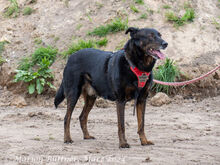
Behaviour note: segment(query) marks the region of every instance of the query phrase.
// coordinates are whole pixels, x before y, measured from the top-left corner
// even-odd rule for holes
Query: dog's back
[[[98,49],[86,48],[88,49],[83,49],[71,55],[68,60],[67,64],[64,70],[62,83],[56,95],[54,103],[56,107],[62,102],[73,86],[73,85],[75,81],[78,86],[78,84],[82,85],[87,83],[85,81],[95,89],[95,92],[105,98],[111,99],[112,95],[110,91],[111,90],[109,86],[107,70],[108,68],[109,59],[113,56],[113,53],[111,52],[99,50]],[[82,86],[81,87],[78,88],[82,88]]]

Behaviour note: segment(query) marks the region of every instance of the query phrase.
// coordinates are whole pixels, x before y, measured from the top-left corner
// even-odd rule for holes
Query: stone
[[[27,106],[27,103],[25,99],[23,98],[25,97],[19,96],[15,96],[13,100],[12,98],[11,105],[13,106],[20,107],[20,108],[24,106]]]
[[[150,103],[151,105],[156,106],[161,106],[165,104],[169,104],[171,101],[171,99],[164,93],[160,92],[158,93],[153,97],[151,98]]]

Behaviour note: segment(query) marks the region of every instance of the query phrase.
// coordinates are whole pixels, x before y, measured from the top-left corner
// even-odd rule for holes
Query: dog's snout
[[[169,44],[165,41],[163,41],[162,44],[163,49],[165,49],[168,45]]]

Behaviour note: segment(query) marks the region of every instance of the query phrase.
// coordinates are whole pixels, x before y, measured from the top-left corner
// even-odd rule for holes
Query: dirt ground
[[[52,107],[48,108],[40,107],[27,107],[23,108],[9,107],[0,107],[0,164],[95,164],[164,164],[214,164],[220,164],[220,96],[216,97],[208,98],[200,102],[196,102],[192,100],[180,100],[161,107],[155,107],[148,105],[146,111],[145,131],[149,140],[151,140],[156,144],[153,146],[141,146],[137,133],[137,122],[132,110],[133,107],[127,105],[126,114],[126,134],[128,142],[132,147],[128,149],[118,149],[117,123],[116,112],[113,104],[108,108],[94,108],[89,117],[88,128],[91,134],[95,136],[96,140],[83,140],[78,118],[82,108],[76,108],[73,114],[71,124],[71,134],[74,142],[71,144],[63,144],[63,118],[65,114],[65,108],[56,109]]]

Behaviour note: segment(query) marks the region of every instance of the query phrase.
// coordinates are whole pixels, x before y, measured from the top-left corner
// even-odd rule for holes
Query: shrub
[[[110,23],[106,25],[102,25],[98,27],[96,27],[93,31],[89,32],[88,31],[88,35],[98,36],[101,37],[105,36],[110,33],[115,33],[121,31],[122,31],[128,28],[128,19],[127,19],[124,21],[123,21],[119,18],[114,19],[111,23]]]
[[[178,78],[180,77],[180,72],[178,68],[175,64],[174,61],[168,58],[167,57],[164,63],[164,64],[158,66],[154,71],[154,77],[157,81],[158,80],[166,82],[173,82]],[[158,84],[154,84],[153,86],[153,90],[157,92],[163,92],[170,93],[170,88],[172,87]]]
[[[50,47],[44,48],[46,47],[40,47],[28,58],[23,58],[19,64],[18,69],[19,70],[16,70],[17,73],[14,78],[14,82],[17,82],[22,81],[26,83],[28,83],[28,90],[29,94],[31,94],[35,93],[35,90],[40,95],[43,91],[45,86],[47,86],[51,88],[55,88],[52,84],[51,82],[54,76],[53,77],[52,70],[48,68],[52,65],[55,60],[57,52],[57,49],[55,49]]]

